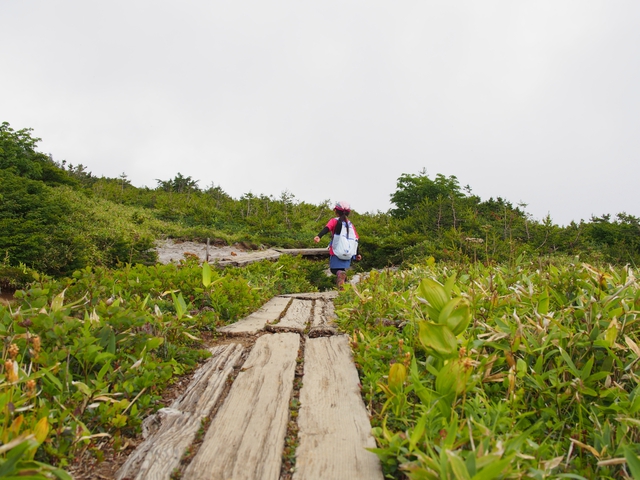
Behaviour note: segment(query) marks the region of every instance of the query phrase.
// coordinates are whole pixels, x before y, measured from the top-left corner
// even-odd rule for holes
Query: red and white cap
[[[349,203],[345,201],[338,201],[335,206],[334,210],[343,212],[350,213],[351,209]]]

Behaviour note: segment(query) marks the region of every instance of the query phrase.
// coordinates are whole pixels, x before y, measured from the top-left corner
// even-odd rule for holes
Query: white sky
[[[178,173],[200,180],[200,188],[214,183],[236,198],[247,192],[278,196],[286,189],[300,201],[349,200],[356,211],[387,211],[399,175],[425,169],[432,179],[438,173],[455,176],[483,199],[500,196],[516,204],[523,201],[536,220],[550,214],[556,224],[624,211],[640,217],[640,189],[636,180],[640,171],[640,3],[636,0],[512,1],[237,1],[194,0],[170,1],[4,0],[0,6],[0,119],[16,129],[30,127],[43,139],[39,149],[59,160],[85,165],[94,175],[116,177],[125,172],[134,185],[156,187],[156,179],[171,179]]]

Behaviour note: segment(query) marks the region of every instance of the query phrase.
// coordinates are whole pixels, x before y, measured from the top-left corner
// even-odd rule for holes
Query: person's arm
[[[325,226],[314,239],[315,243],[317,243],[319,242],[321,237],[330,232],[330,229],[326,226]]]

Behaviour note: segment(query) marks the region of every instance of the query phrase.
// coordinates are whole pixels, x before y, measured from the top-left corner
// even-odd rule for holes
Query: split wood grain
[[[235,323],[219,328],[217,331],[229,335],[253,335],[264,330],[265,324],[277,321],[291,300],[290,298],[279,297],[275,297],[263,305],[260,309],[241,320]]]
[[[288,308],[285,314],[278,323],[270,326],[269,331],[290,331],[302,333],[310,321],[313,302],[310,300],[303,300],[294,298]]]
[[[244,348],[236,343],[212,348],[212,357],[201,367],[196,372],[186,391],[167,408],[161,409],[151,421],[152,432],[146,439],[128,458],[116,475],[117,479],[155,480],[168,479],[174,469],[178,467],[185,450],[192,444],[204,418],[208,416],[219,400],[229,376],[241,361]]]
[[[333,302],[329,301],[320,300],[316,300],[314,310],[313,321],[312,319],[311,327],[323,327],[330,326],[335,327],[335,321],[336,317]]]
[[[293,476],[294,480],[330,479],[335,480],[367,480],[383,478],[379,461],[376,455],[365,448],[376,448],[375,441],[371,434],[370,422],[361,396],[358,376],[352,357],[347,337],[343,335],[306,340],[303,385],[300,394],[300,407],[298,419],[299,437],[299,445],[296,451],[296,470]]]
[[[328,248],[313,248],[291,249],[285,249],[277,248],[275,250],[281,253],[286,254],[293,256],[316,257],[329,257],[329,252]]]
[[[337,297],[339,292],[332,290],[333,291],[317,292],[298,293],[288,294],[284,294],[280,296],[287,297],[291,297],[295,298],[311,300],[320,299],[329,300],[333,299]]]
[[[277,251],[269,249],[270,250],[265,250],[253,252],[243,252],[242,255],[227,257],[222,258],[216,261],[217,265],[221,267],[232,266],[239,267],[248,265],[260,261],[267,260],[276,261],[283,254]]]
[[[212,421],[198,452],[182,476],[183,480],[227,479],[244,480],[277,480],[280,474],[281,460],[289,415],[289,408],[298,351],[300,344],[300,335],[293,333],[280,333],[271,335],[263,335],[256,342],[235,381],[224,403]]]
[[[339,331],[335,322],[336,317],[334,309],[333,302],[320,299],[315,301],[312,320],[309,332],[309,337],[314,338],[322,336],[337,335]]]

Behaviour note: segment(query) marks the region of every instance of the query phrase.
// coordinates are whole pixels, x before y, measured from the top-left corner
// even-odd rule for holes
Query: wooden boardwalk
[[[346,335],[335,334],[333,302],[334,292],[276,296],[258,311],[242,320],[219,330],[233,340],[234,336],[255,336],[256,340],[249,352],[237,342],[213,348],[212,356],[196,373],[187,391],[170,406],[146,421],[147,438],[130,456],[117,475],[118,480],[168,479],[177,472],[182,480],[228,479],[278,480],[281,476],[283,451],[288,433],[298,430],[293,480],[340,479],[358,480],[383,479],[378,457],[366,449],[375,447],[368,416],[360,392],[359,381]],[[291,415],[296,372],[302,372],[298,415]],[[209,427],[200,442],[193,443],[206,422]],[[224,387],[232,378],[233,382],[226,392]],[[297,421],[297,428],[291,431],[291,424]]]

